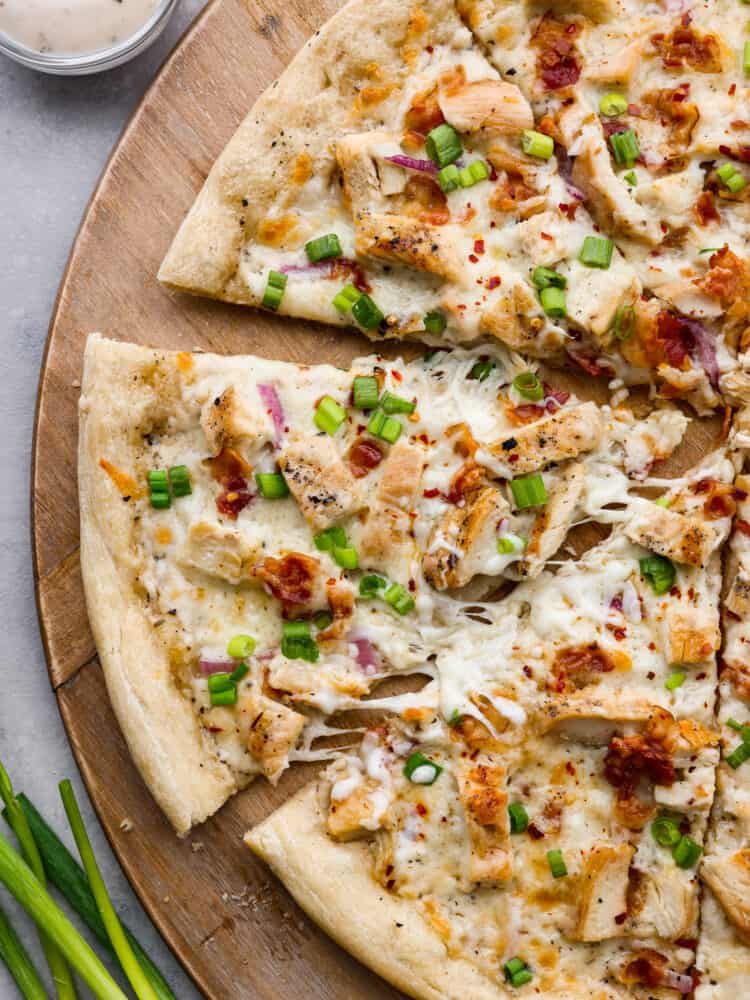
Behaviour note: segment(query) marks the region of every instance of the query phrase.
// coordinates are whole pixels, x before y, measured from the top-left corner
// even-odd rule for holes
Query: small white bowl
[[[24,66],[46,73],[58,75],[83,75],[96,73],[116,67],[130,60],[142,52],[156,40],[179,4],[179,0],[163,0],[152,15],[134,34],[112,46],[87,53],[63,54],[40,52],[18,42],[0,30],[0,52]]]

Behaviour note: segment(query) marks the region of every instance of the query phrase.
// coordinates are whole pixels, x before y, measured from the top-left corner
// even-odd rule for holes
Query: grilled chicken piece
[[[464,82],[460,87],[444,87],[440,89],[439,104],[444,116],[459,132],[470,133],[480,131],[484,136],[511,135],[515,138],[525,129],[533,129],[534,119],[531,107],[517,86],[497,79],[486,79],[472,82]]]
[[[447,226],[435,226],[404,215],[377,213],[363,213],[356,221],[356,251],[358,255],[413,268],[423,272],[436,275],[450,282],[464,283],[466,271],[456,249],[449,236],[451,229]]]
[[[312,531],[317,533],[362,509],[365,505],[359,494],[355,480],[349,469],[342,460],[332,439],[327,434],[299,439],[280,452],[278,460],[285,479]]]
[[[550,493],[548,501],[540,511],[534,522],[523,560],[519,566],[520,573],[527,578],[533,578],[539,575],[548,559],[559,549],[565,538],[575,515],[577,506],[585,485],[585,469],[583,463],[574,463],[566,468]]]
[[[603,430],[603,418],[595,403],[588,402],[563,408],[551,415],[518,429],[513,435],[489,444],[486,450],[496,459],[507,466],[508,478],[529,473],[596,448],[600,442]]]
[[[540,728],[543,733],[555,732],[559,737],[592,746],[605,746],[615,733],[626,726],[643,727],[658,709],[640,696],[623,692],[606,691],[599,694],[591,694],[583,690],[579,693],[572,694],[548,706],[540,718]]]
[[[617,310],[621,305],[633,303],[641,294],[641,286],[633,267],[615,249],[610,268],[604,269],[586,267],[577,260],[571,262],[568,280],[567,305],[569,319],[577,326],[594,334],[597,338],[604,339],[612,327]]]
[[[375,810],[373,797],[381,787],[373,778],[363,777],[344,797],[338,798],[333,796],[338,784],[332,785],[326,821],[327,832],[335,841],[344,842],[371,836],[378,826],[373,819]],[[344,778],[341,784],[347,792]]]
[[[729,590],[724,600],[725,607],[731,612],[740,618],[745,618],[750,616],[750,574],[747,573],[744,568],[740,567],[732,582]]]
[[[277,558],[268,556],[251,568],[249,576],[262,582],[274,597],[282,603],[285,609],[294,612],[293,617],[328,607],[329,590],[319,559],[297,552],[287,552]]]
[[[665,620],[668,636],[669,662],[673,664],[697,664],[709,659],[720,646],[719,617],[715,609],[707,607],[688,608],[670,604],[666,610]]]
[[[640,39],[636,39],[616,51],[606,54],[600,58],[587,59],[584,64],[583,75],[585,79],[598,83],[625,83],[629,82],[640,62],[644,41]]]
[[[239,395],[234,386],[229,386],[220,395],[204,405],[201,412],[200,423],[205,435],[211,454],[216,455],[226,447],[233,446],[242,451],[242,445],[268,438],[270,431],[270,426],[264,413],[260,408],[256,411],[251,410]]]
[[[732,855],[717,855],[705,857],[701,867],[701,876],[717,898],[727,918],[741,939],[750,947],[750,848],[745,848]]]
[[[508,504],[500,492],[493,487],[486,486],[476,490],[465,498],[464,506],[452,506],[433,527],[423,561],[423,571],[429,583],[438,590],[461,587],[468,583],[483,567],[495,553],[498,525],[510,512]]]
[[[232,585],[239,584],[243,576],[244,561],[252,555],[243,543],[238,531],[209,522],[199,521],[190,525],[184,542],[177,553],[177,561],[181,566],[199,570],[207,575],[223,580]]]
[[[480,331],[493,337],[512,349],[533,357],[549,359],[561,358],[565,335],[559,330],[546,324],[540,305],[527,283],[512,275],[503,276],[503,288],[506,293],[497,298],[493,305],[480,314]]]
[[[510,830],[505,787],[506,770],[498,761],[496,755],[485,754],[474,760],[462,759],[456,771],[460,799],[463,806],[470,843],[470,854],[468,875],[471,882],[490,883],[505,881],[512,876],[512,855],[510,841]]]
[[[381,210],[385,208],[386,202],[381,189],[381,180],[373,153],[377,146],[398,144],[399,138],[395,134],[384,132],[369,132],[344,136],[336,142],[336,156],[342,176],[344,198],[354,216],[366,211]]]
[[[424,451],[421,447],[401,438],[391,449],[382,467],[382,473],[377,492],[377,500],[381,502],[407,511],[414,507],[420,495],[422,476],[424,465]]]
[[[241,695],[238,704],[240,732],[246,737],[248,750],[260,765],[264,775],[275,784],[288,764],[288,757],[307,721],[305,716],[261,694],[254,689],[250,689],[246,694]]]
[[[654,937],[670,940],[688,936],[694,929],[698,908],[697,892],[692,873],[677,870],[671,861],[647,872],[634,868],[630,870],[628,897],[628,919],[624,929],[628,936],[643,938]]]
[[[698,518],[672,511],[655,504],[644,504],[625,525],[625,533],[630,540],[654,552],[677,562],[703,568],[721,540],[718,530]]]
[[[623,932],[622,926],[627,910],[628,877],[631,862],[635,852],[630,844],[625,843],[619,845],[595,844],[586,857],[579,880],[578,903],[578,918],[574,936],[581,941],[595,942],[621,936]]]

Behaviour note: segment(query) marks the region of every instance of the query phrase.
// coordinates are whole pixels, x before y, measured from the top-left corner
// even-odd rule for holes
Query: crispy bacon
[[[415,95],[405,117],[405,126],[408,131],[418,133],[423,136],[427,135],[431,130],[444,122],[444,118],[438,102],[437,87],[429,91],[421,94]]]
[[[661,985],[667,966],[667,959],[659,953],[651,949],[647,949],[639,953],[624,966],[621,973],[621,979],[626,985],[639,984],[654,987]]]
[[[535,196],[537,192],[527,184],[521,175],[508,173],[504,180],[496,186],[490,196],[489,206],[499,212],[514,212],[519,205]]]
[[[317,559],[301,553],[291,552],[280,558],[267,557],[259,564],[253,568],[253,575],[266,584],[274,597],[285,604],[302,605],[308,603],[312,596],[314,582],[320,565]]]
[[[612,738],[604,762],[604,776],[617,790],[617,811],[620,822],[632,829],[641,829],[653,811],[651,803],[640,798],[635,792],[644,779],[654,784],[670,786],[675,782],[676,772],[671,756],[671,738],[674,721],[669,713],[663,710],[657,710],[647,723],[644,732],[629,736]]]
[[[694,492],[707,495],[703,507],[704,516],[710,520],[714,520],[733,516],[737,509],[735,488],[730,484],[721,483],[712,478],[705,478],[693,487]]]
[[[354,477],[362,478],[379,465],[383,457],[383,453],[377,443],[369,439],[359,438],[352,445],[347,456],[350,469]]]
[[[674,153],[684,152],[689,145],[693,131],[700,117],[697,105],[687,100],[690,90],[690,84],[685,82],[674,88],[666,88],[653,91],[643,96],[643,101],[648,118],[657,118],[664,127],[669,126],[669,143]]]
[[[239,477],[225,482],[225,491],[216,498],[217,511],[235,521],[240,512],[255,498],[247,489],[247,483],[243,478]]]
[[[252,467],[233,449],[225,447],[215,456],[204,460],[203,464],[207,466],[214,480],[228,488],[230,482],[236,483],[236,481],[242,479],[244,488],[246,477],[252,472]]]
[[[701,73],[719,73],[722,69],[720,44],[716,36],[710,33],[702,34],[688,25],[677,26],[670,34],[660,33],[652,35],[651,41],[656,51],[661,57],[665,69],[679,70],[687,66]]]
[[[537,61],[537,72],[546,90],[555,90],[574,85],[578,81],[581,71],[580,55],[575,45],[575,39],[579,29],[575,23],[558,20],[548,12],[541,20],[531,40],[533,46],[538,50]]]
[[[704,277],[696,282],[705,293],[727,307],[740,297],[746,297],[750,287],[750,276],[743,261],[725,245],[709,258],[709,269]]]
[[[451,481],[448,493],[444,496],[449,503],[457,504],[468,496],[483,484],[485,474],[483,468],[471,459],[462,465],[454,475]]]
[[[720,222],[720,214],[716,208],[714,198],[711,191],[703,191],[697,200],[695,208],[697,218],[700,225],[705,226],[712,222]]]
[[[557,652],[552,667],[553,689],[561,693],[579,690],[594,682],[599,675],[610,672],[614,669],[615,665],[610,656],[594,642],[586,646],[566,648]]]
[[[600,377],[607,374],[607,370],[598,364],[597,360],[593,359],[581,352],[568,349],[567,353],[571,360],[573,361],[588,374],[594,377]]]
[[[402,196],[404,200],[403,213],[431,225],[443,225],[450,221],[450,213],[448,209],[446,196],[435,181],[430,176],[416,175],[409,179],[406,185]]]
[[[469,427],[464,421],[447,428],[446,433],[449,438],[453,438],[453,451],[465,458],[472,457],[475,453],[479,446],[473,436]],[[485,359],[480,356],[481,360]]]
[[[538,420],[545,415],[546,411],[543,406],[535,404],[523,404],[510,408],[507,412],[509,417],[513,423],[521,425]]]

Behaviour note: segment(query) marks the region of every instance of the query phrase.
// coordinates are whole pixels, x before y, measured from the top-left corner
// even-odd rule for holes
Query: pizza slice
[[[310,40],[276,83],[260,98],[214,166],[162,264],[159,276],[169,287],[357,329],[372,337],[413,337],[433,343],[495,342],[556,364],[570,364],[619,384],[652,383],[665,397],[686,399],[702,413],[748,393],[748,291],[750,284],[745,166],[750,129],[741,112],[748,93],[734,53],[735,5],[723,1],[687,14],[604,0],[579,0],[565,9],[492,0],[437,0],[405,5],[388,0],[352,0]]]
[[[473,995],[499,997],[510,991],[560,998],[674,998],[692,992],[700,897],[697,870],[713,798],[720,737],[715,725],[716,651],[719,646],[720,547],[729,532],[735,495],[733,462],[723,448],[673,483],[658,502],[634,495],[618,510],[612,536],[577,559],[521,584],[502,601],[464,609],[460,625],[448,618],[434,633],[441,708],[373,727],[357,752],[334,761],[322,778],[245,836],[249,847],[270,864],[305,910],[353,953],[414,997],[464,997],[466,981]]]

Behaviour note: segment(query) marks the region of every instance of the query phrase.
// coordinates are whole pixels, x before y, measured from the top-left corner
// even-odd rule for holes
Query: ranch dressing
[[[111,48],[133,36],[152,16],[162,4],[162,0],[0,0],[0,30],[17,42],[39,52],[57,55],[73,55],[90,53]]]

